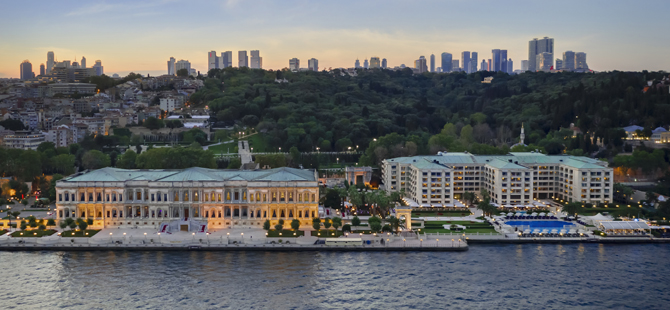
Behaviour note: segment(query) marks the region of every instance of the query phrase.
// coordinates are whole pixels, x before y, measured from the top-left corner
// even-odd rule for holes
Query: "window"
[[[234,194],[234,198],[236,198],[233,200],[237,200],[235,201],[239,200],[239,192],[235,192]]]
[[[59,194],[59,196],[58,200],[61,201],[62,201],[62,194]]]
[[[207,194],[202,195],[204,196],[204,201],[207,202],[209,201],[209,195]]]
[[[193,200],[193,201],[197,201],[195,202],[199,201],[199,195],[198,191],[194,191]]]
[[[119,201],[122,201],[124,199],[122,197],[124,196],[121,194],[119,194]]]
[[[184,191],[184,196],[182,197],[184,197],[183,201],[186,202],[190,201],[189,200],[189,195],[188,191]]]
[[[174,196],[174,201],[179,201],[178,192],[179,191],[175,191]]]
[[[260,193],[256,193],[256,201],[260,201]]]
[[[83,201],[81,202],[85,201],[85,193],[81,193],[80,197],[80,201]]]
[[[142,192],[140,191],[136,191],[136,200],[141,201],[142,199]]]
[[[109,202],[110,200],[110,195],[108,194],[106,194],[106,201]]]
[[[275,202],[277,201],[276,192],[272,192],[272,201]]]
[[[226,200],[229,201],[231,200],[231,196],[230,192],[227,192],[226,195]]]
[[[243,199],[242,197],[243,201],[245,201],[247,200],[247,195],[246,191],[243,191]]]
[[[285,193],[283,190],[280,194],[280,201],[283,202],[285,201]]]
[[[91,202],[93,201],[93,193],[89,193],[88,197],[88,201]]]
[[[162,195],[159,191],[157,194],[157,201],[161,201]]]
[[[291,192],[289,192],[288,196],[288,200],[289,202],[293,202],[293,193]]]
[[[151,200],[152,202],[155,201],[155,194],[151,194]]]
[[[222,201],[222,195],[221,194],[217,194],[218,199],[217,199],[219,202]]]
[[[98,198],[95,200],[99,202],[102,201],[102,194],[100,193],[98,193],[96,198]]]
[[[315,194],[312,194],[312,202],[315,202],[316,201],[315,196]]]

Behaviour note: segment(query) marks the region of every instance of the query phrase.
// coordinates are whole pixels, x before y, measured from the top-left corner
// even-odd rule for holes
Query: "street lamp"
[[[157,234],[159,238],[159,243],[163,243],[161,241],[161,236],[160,238],[161,234],[160,232],[158,233]]]

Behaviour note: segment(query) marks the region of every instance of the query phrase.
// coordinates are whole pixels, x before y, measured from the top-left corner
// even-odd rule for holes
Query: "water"
[[[505,224],[512,226],[528,226],[531,228],[562,228],[565,226],[574,226],[574,224],[569,222],[559,221],[506,221]],[[566,227],[569,228],[571,227]]]
[[[527,244],[523,245],[474,245],[466,252],[417,252],[395,253],[369,252],[109,252],[0,252],[1,281],[0,304],[1,309],[131,309],[445,309],[594,309],[617,308],[642,309],[666,309],[670,298],[670,265],[666,263],[670,253],[670,245]]]

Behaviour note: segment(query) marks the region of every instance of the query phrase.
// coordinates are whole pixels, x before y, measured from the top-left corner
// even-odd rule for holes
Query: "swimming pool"
[[[569,222],[561,221],[537,221],[532,220],[528,221],[508,221],[504,223],[511,226],[528,226],[531,228],[562,228],[565,226],[574,226],[574,224]]]

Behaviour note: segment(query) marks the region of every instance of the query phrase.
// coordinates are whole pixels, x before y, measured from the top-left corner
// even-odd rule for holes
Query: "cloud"
[[[140,9],[145,9],[150,7],[154,7],[170,3],[180,1],[178,0],[157,0],[155,1],[146,1],[126,3],[114,3],[112,4],[103,2],[80,8],[70,12],[65,15],[68,16],[80,16],[96,14],[114,11],[134,11]]]

